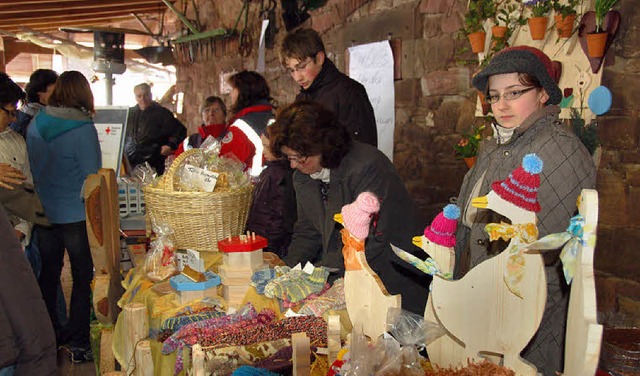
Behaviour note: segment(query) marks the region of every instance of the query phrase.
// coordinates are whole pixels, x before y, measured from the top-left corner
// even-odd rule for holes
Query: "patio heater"
[[[113,87],[114,83],[113,74],[123,74],[126,70],[126,65],[124,64],[125,42],[125,34],[119,32],[103,31],[93,30],[94,40],[94,60],[91,68],[96,72],[105,73],[105,81],[107,105],[113,105]]]

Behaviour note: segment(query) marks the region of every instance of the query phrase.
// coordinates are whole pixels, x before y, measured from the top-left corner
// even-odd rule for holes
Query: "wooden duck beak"
[[[334,215],[334,221],[341,224],[344,224],[343,221],[341,213],[339,213]]]
[[[473,206],[477,208],[483,209],[487,208],[488,204],[488,200],[487,196],[483,196],[479,197],[472,199],[471,203],[472,205]]]
[[[422,244],[423,244],[422,240],[422,236],[416,236],[412,238],[412,243],[417,246],[417,247],[422,248]]]

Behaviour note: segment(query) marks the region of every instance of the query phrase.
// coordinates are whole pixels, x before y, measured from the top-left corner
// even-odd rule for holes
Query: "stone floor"
[[[94,362],[89,362],[77,364],[71,363],[68,358],[68,354],[63,350],[58,350],[58,375],[63,376],[96,376],[96,371]]]

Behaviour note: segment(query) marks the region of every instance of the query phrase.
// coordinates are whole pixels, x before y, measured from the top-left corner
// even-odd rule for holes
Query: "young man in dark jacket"
[[[134,93],[136,97],[137,105],[130,108],[127,120],[125,150],[132,167],[147,162],[161,175],[164,171],[164,165],[166,157],[174,153],[186,136],[186,129],[182,123],[174,117],[170,111],[153,101],[150,86],[144,83],[134,87]]]
[[[302,89],[296,97],[296,101],[303,100],[309,100],[317,102],[334,113],[339,123],[343,125],[348,129],[354,140],[366,143],[377,147],[377,128],[373,109],[366,92],[364,86],[339,71],[331,60],[327,58],[324,45],[318,33],[312,29],[299,29],[288,34],[283,41],[280,50],[280,61]]]

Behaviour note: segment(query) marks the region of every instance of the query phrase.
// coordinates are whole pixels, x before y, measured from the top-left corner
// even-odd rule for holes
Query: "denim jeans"
[[[37,232],[37,240],[40,251],[42,266],[40,277],[40,288],[57,337],[60,339],[62,328],[57,311],[61,270],[63,266],[63,258],[65,249],[68,251],[73,281],[70,305],[70,315],[68,324],[69,344],[73,346],[84,347],[89,346],[89,331],[91,303],[90,298],[91,290],[90,286],[93,276],[93,264],[87,234],[86,221],[66,224],[53,224],[51,228],[40,227]]]
[[[0,376],[12,376],[14,375],[16,366],[15,365],[11,365],[13,366],[10,366],[0,369]]]

